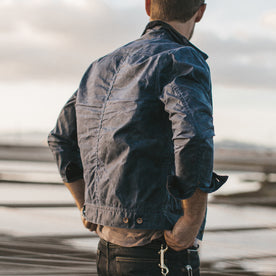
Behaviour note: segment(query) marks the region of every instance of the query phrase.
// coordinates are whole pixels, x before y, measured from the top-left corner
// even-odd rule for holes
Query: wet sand
[[[96,275],[95,255],[98,239],[96,235],[87,231],[82,226],[78,211],[69,193],[61,183],[55,164],[49,160],[27,162],[23,160],[1,160],[1,150],[0,153],[0,275]],[[218,201],[211,195],[209,207],[206,232],[200,250],[202,275],[247,275],[270,276],[276,275],[276,217],[275,208],[270,206],[254,205],[243,204],[237,205],[233,197],[223,196],[229,201]],[[230,195],[234,192],[255,192],[259,188],[259,183],[247,183],[242,181],[245,177],[244,175],[231,173],[231,184],[222,189],[218,194]]]
[[[74,208],[0,208],[0,225],[0,275],[95,275],[95,255],[98,239],[96,235],[87,231],[82,227],[78,211]],[[210,204],[209,208],[208,223],[203,244],[201,245],[202,275],[276,275],[276,253],[275,226],[269,218],[275,219],[274,209],[265,207],[247,208]],[[253,221],[256,216],[261,218],[257,221]]]

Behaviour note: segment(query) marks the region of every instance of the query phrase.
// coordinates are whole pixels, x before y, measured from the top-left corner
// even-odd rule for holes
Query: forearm
[[[66,186],[71,193],[74,199],[79,210],[81,211],[84,205],[84,200],[85,184],[83,179],[79,179],[79,180],[69,183],[65,183]],[[91,231],[95,231],[97,227],[97,225],[90,222],[85,219],[81,213],[81,218],[84,226]]]
[[[182,201],[182,205],[184,213],[184,215],[179,218],[172,231],[165,231],[165,238],[168,246],[177,251],[183,250],[193,245],[202,223],[205,215],[207,202],[207,194],[198,189],[197,189],[193,195],[188,199]]]
[[[85,184],[83,179],[80,179],[71,183],[65,183],[66,186],[72,195],[75,200],[77,206],[79,210],[81,210],[84,204],[84,198]]]
[[[202,223],[205,216],[207,203],[208,195],[207,193],[203,192],[199,189],[197,189],[193,195],[193,196],[187,199],[182,201],[182,206],[184,213],[183,219],[188,223],[192,225],[200,227]]]

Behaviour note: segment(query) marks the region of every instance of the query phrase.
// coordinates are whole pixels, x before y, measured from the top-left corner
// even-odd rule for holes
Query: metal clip
[[[164,255],[165,257],[165,253],[168,249],[168,247],[167,245],[165,249],[163,249],[163,244],[161,245],[161,249],[158,253],[160,254],[160,262],[159,266],[161,269],[161,274],[164,276],[165,276],[169,273],[169,269],[168,268],[165,264],[165,263],[164,259],[165,261]]]
[[[188,276],[193,276],[193,273],[192,268],[189,264],[188,266],[187,264],[186,269],[188,273]]]

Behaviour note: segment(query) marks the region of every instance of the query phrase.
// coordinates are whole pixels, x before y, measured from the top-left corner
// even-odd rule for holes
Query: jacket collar
[[[206,61],[208,59],[208,55],[202,51],[194,45],[184,36],[177,31],[170,25],[169,24],[159,20],[155,20],[148,23],[142,35],[146,34],[150,29],[154,29],[157,27],[163,28],[164,29],[170,34],[174,41],[178,43],[183,45],[192,47],[193,48],[199,52]]]

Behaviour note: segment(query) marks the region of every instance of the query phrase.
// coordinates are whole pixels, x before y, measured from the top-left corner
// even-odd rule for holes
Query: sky
[[[91,62],[124,44],[139,37],[148,21],[144,8],[144,0],[4,0],[0,0],[1,15],[0,20],[0,93],[1,97],[0,108],[0,134],[34,132],[48,132],[53,128],[59,112],[66,101],[78,87],[81,77]],[[255,1],[249,0],[208,0],[205,18],[197,25],[192,42],[209,55],[208,62],[212,71],[214,107],[214,118],[216,133],[215,141],[232,140],[271,146],[276,146],[276,37],[276,0]]]

